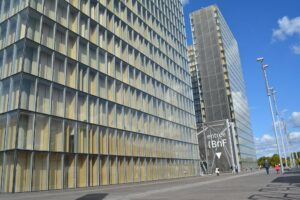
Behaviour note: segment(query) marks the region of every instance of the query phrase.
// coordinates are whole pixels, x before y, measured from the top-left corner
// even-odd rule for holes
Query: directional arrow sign
[[[217,152],[216,154],[218,158],[219,159],[220,159],[222,152]]]

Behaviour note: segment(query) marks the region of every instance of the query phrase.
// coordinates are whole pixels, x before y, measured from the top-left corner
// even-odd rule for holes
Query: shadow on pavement
[[[264,187],[258,190],[259,191],[255,194],[251,195],[248,199],[255,200],[266,200],[270,199],[287,200],[299,200],[300,198],[300,177],[299,175],[295,175],[293,176],[281,176],[276,178],[270,183]]]
[[[283,175],[283,177],[279,177],[273,180],[272,182],[275,183],[290,183],[288,184],[300,183],[300,176],[294,175],[296,176],[288,176],[284,177]]]
[[[103,200],[107,195],[107,193],[96,193],[94,194],[88,194],[76,199],[77,200]]]

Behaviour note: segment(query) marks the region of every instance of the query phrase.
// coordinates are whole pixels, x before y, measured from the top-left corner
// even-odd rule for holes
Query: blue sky
[[[288,123],[288,127],[295,151],[296,150],[300,151],[300,46],[300,1],[296,0],[250,0],[246,1],[236,0],[183,0],[184,4],[185,23],[187,32],[187,43],[192,44],[189,17],[189,13],[193,11],[212,4],[217,4],[238,42],[246,87],[253,131],[257,146],[257,152],[258,156],[265,155],[269,155],[275,152],[275,143],[272,128],[272,121],[269,109],[268,100],[266,95],[262,71],[260,65],[256,62],[256,58],[263,56],[265,59],[265,63],[269,65],[268,74],[270,84],[277,92],[277,96],[279,107]]]

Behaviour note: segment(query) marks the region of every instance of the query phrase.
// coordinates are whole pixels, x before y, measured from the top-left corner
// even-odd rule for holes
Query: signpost
[[[235,148],[236,143],[234,139],[234,124],[225,119],[220,121],[211,122],[207,123],[203,123],[201,129],[198,133],[199,148],[200,156],[201,163],[206,163],[205,169],[207,173],[213,173],[217,167],[222,172],[231,171],[232,167],[239,166],[238,158],[236,152],[236,146]]]

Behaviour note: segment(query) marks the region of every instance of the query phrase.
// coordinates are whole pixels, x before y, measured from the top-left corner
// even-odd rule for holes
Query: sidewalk
[[[251,195],[248,199],[257,200],[272,200],[276,199],[283,200],[300,200],[300,173],[298,170],[298,173],[296,172],[288,174],[285,174],[275,178],[270,183],[258,190],[255,194]]]
[[[287,171],[285,171],[285,174],[300,174],[300,168],[293,168]]]

